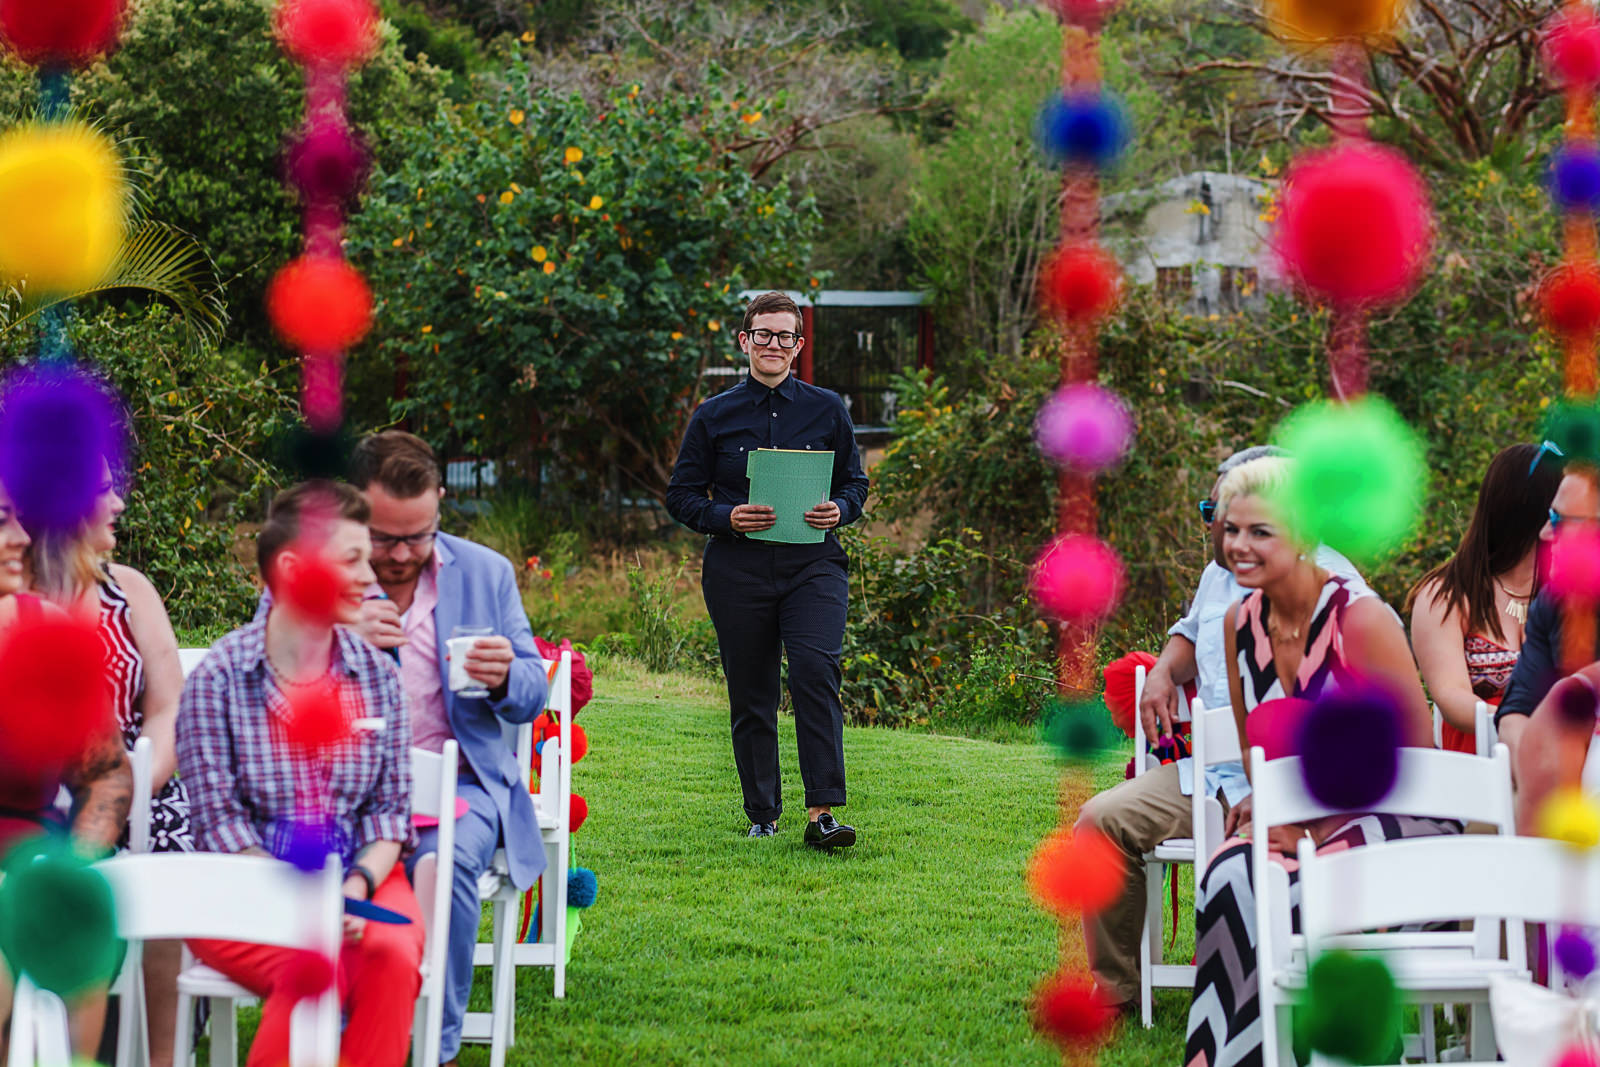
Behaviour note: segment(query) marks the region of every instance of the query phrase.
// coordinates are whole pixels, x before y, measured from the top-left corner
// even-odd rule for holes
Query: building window
[[[1228,311],[1237,311],[1242,309],[1247,301],[1256,293],[1259,284],[1258,273],[1254,268],[1234,267],[1222,267],[1220,271],[1220,280],[1219,303],[1222,309]]]
[[[1193,266],[1182,266],[1180,267],[1158,267],[1156,274],[1156,285],[1158,296],[1168,299],[1190,300],[1193,295]]]

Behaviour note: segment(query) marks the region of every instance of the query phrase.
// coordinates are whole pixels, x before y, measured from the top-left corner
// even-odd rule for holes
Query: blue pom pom
[[[1566,210],[1594,210],[1600,207],[1600,150],[1592,145],[1568,145],[1557,150],[1552,157],[1550,179],[1552,196],[1558,206]]]
[[[1398,775],[1401,711],[1396,700],[1388,690],[1364,682],[1323,693],[1301,723],[1296,747],[1302,758],[1302,770],[1308,792],[1319,802],[1340,810],[1368,810],[1392,791]]]
[[[595,873],[587,868],[578,867],[570,870],[568,880],[568,906],[584,909],[593,905],[597,895],[597,879]]]
[[[291,819],[278,821],[271,828],[271,852],[278,858],[305,872],[314,873],[321,871],[330,852],[337,851],[336,834],[331,824],[325,820],[304,821]]]
[[[122,472],[125,428],[117,402],[105,386],[90,372],[69,363],[18,369],[7,378],[0,400],[0,478],[17,508],[34,533],[44,530],[75,532],[95,511],[108,467],[113,476]]]
[[[1121,104],[1108,94],[1080,94],[1051,96],[1039,115],[1036,134],[1042,150],[1054,162],[1088,166],[1103,170],[1111,166],[1123,151],[1129,138],[1128,122]]]
[[[1586,978],[1596,969],[1596,952],[1594,946],[1580,930],[1570,927],[1562,930],[1555,940],[1553,948],[1555,957],[1569,977],[1580,980]]]

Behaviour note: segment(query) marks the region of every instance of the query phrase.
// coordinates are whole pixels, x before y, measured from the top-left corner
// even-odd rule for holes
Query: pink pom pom
[[[1126,454],[1131,443],[1133,424],[1131,413],[1118,397],[1095,384],[1078,384],[1062,388],[1043,405],[1035,421],[1035,439],[1042,453],[1055,464],[1086,472],[1101,471],[1115,466]]]
[[[372,0],[281,0],[276,13],[276,28],[284,48],[295,61],[308,66],[354,67],[371,58],[378,46],[377,28],[378,12]]]
[[[1097,538],[1085,535],[1066,535],[1055,540],[1035,562],[1032,579],[1032,595],[1050,616],[1069,623],[1089,623],[1103,618],[1111,612],[1120,598],[1124,583],[1123,566],[1116,553]]]
[[[1092,244],[1081,244],[1059,249],[1041,267],[1039,278],[1040,301],[1048,312],[1069,322],[1096,321],[1106,316],[1115,306],[1120,295],[1120,268],[1114,259],[1100,247]]]
[[[1555,81],[1566,88],[1591,91],[1600,86],[1600,21],[1593,12],[1586,8],[1570,8],[1551,22],[1543,39],[1544,60]]]
[[[312,204],[344,204],[358,195],[367,175],[368,155],[366,148],[344,123],[324,120],[315,121],[289,145],[285,160],[289,180],[305,203]]]
[[[1346,144],[1306,154],[1292,165],[1285,179],[1276,244],[1288,275],[1315,295],[1338,307],[1388,303],[1401,299],[1418,282],[1426,266],[1431,238],[1431,215],[1425,187],[1417,172],[1397,151],[1364,143]]]
[[[1573,1045],[1566,1049],[1556,1060],[1553,1067],[1600,1067],[1600,1057],[1579,1045]]]
[[[1591,524],[1563,525],[1550,550],[1549,584],[1552,594],[1558,597],[1590,602],[1600,602],[1600,531]]]
[[[1117,5],[1119,0],[1047,0],[1048,5],[1067,23],[1090,29],[1099,28]]]

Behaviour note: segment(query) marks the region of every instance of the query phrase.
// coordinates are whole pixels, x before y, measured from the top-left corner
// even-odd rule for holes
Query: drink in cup
[[[450,691],[462,697],[475,698],[488,697],[488,690],[482,683],[469,676],[466,669],[466,656],[480,638],[494,635],[494,628],[485,626],[454,626],[447,642],[447,650],[450,661],[449,685]]]

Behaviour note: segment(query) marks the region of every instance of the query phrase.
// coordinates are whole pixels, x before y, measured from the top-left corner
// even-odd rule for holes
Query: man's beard
[[[429,562],[431,556],[427,559],[402,563],[386,562],[374,563],[374,570],[380,584],[391,586],[403,586],[416,581]]]

